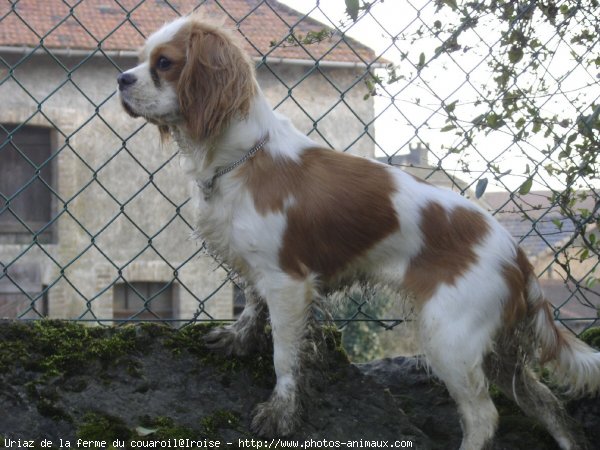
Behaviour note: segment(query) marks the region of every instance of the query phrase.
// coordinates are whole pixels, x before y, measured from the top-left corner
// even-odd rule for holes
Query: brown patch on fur
[[[281,158],[274,158],[267,152],[260,152],[244,165],[240,173],[246,180],[257,210],[262,214],[284,212],[287,200],[291,205],[287,210],[287,224],[279,256],[279,264],[285,272],[295,277],[302,278],[312,272],[317,274],[327,281],[338,275],[353,261],[362,256],[372,247],[398,229],[400,225],[390,198],[395,189],[392,177],[386,167],[368,160],[325,149],[311,148],[304,151],[299,162]]]
[[[513,326],[523,319],[526,315],[528,311],[527,296],[527,284],[530,276],[533,276],[533,268],[528,260],[524,251],[518,247],[515,264],[504,264],[502,272],[509,290],[509,295],[506,301],[504,312],[504,322],[509,326]]]
[[[189,38],[189,27],[183,26],[175,35],[171,41],[157,46],[153,49],[149,57],[149,67],[155,69],[161,80],[167,81],[177,85],[179,81],[182,72],[187,60],[186,53],[187,42]],[[161,69],[156,66],[160,57],[166,57],[172,64],[166,69]]]
[[[158,127],[160,139],[161,144],[166,144],[170,139],[171,135],[169,126],[165,125],[159,125],[156,127]]]
[[[463,207],[447,210],[437,202],[431,202],[423,208],[420,226],[423,236],[423,245],[421,250],[411,261],[405,276],[404,285],[416,298],[420,302],[425,302],[432,296],[440,284],[452,285],[461,276],[478,260],[473,247],[481,242],[488,232],[489,228],[486,218],[481,212]]]
[[[295,191],[300,188],[300,182],[297,175],[300,171],[300,165],[288,159],[280,158],[275,159],[266,151],[259,151],[239,169],[239,174],[245,180],[253,197],[255,207],[260,214],[265,215],[269,213],[283,211],[285,200]]]
[[[186,51],[190,32],[188,23],[176,33],[171,41],[154,47],[148,57],[149,68],[155,72],[159,78],[161,82],[166,82],[177,86],[182,72],[187,60]],[[160,124],[158,126],[161,144],[165,144],[170,138],[170,129],[168,125]],[[168,69],[158,69],[157,64],[160,57],[166,57],[171,63]]]
[[[528,284],[531,277],[535,277],[534,269],[523,250],[518,247],[515,264],[506,264],[503,268],[503,273],[509,289],[509,297],[505,305],[504,320],[508,327],[515,326],[526,317],[530,317],[534,320],[539,313],[543,314],[544,320],[547,324],[547,332],[551,333],[551,337],[541,348],[540,363],[542,364],[555,359],[560,353],[563,346],[567,345],[563,332],[555,324],[551,304],[544,298],[532,299],[528,300]]]
[[[561,352],[563,347],[569,346],[565,336],[563,333],[555,324],[550,303],[547,300],[543,299],[533,307],[531,313],[534,318],[540,311],[544,314],[547,325],[547,332],[552,333],[553,337],[550,341],[546,340],[546,345],[541,345],[540,363],[542,365],[557,358]]]
[[[190,19],[188,26],[182,28],[178,33],[184,33],[186,44],[181,49],[187,49],[187,60],[178,77],[178,93],[180,108],[184,117],[190,136],[197,140],[215,140],[237,114],[241,117],[248,116],[251,100],[256,92],[254,65],[233,33],[220,26],[196,20]],[[175,40],[181,39],[176,35]]]

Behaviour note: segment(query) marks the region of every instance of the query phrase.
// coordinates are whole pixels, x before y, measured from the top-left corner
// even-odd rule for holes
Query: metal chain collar
[[[220,169],[213,175],[211,179],[204,181],[197,181],[198,185],[203,191],[205,200],[208,200],[210,197],[216,180],[220,177],[230,172],[247,161],[249,159],[253,157],[259,150],[263,148],[269,138],[266,136],[258,143],[253,147],[241,158],[227,167]]]

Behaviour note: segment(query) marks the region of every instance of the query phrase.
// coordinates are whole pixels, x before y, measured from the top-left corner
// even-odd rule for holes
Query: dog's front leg
[[[267,307],[263,299],[255,292],[254,288],[246,288],[245,293],[246,303],[243,311],[237,321],[230,325],[223,327],[216,328],[207,334],[205,338],[205,342],[208,348],[221,352],[227,355],[243,356],[256,351],[261,351],[268,346],[267,336],[264,332],[268,314]]]
[[[257,406],[252,424],[252,430],[262,436],[286,436],[293,432],[300,418],[300,405],[299,378],[301,374],[301,351],[306,332],[306,325],[308,312],[312,297],[312,283],[307,280],[296,280],[282,274],[275,277],[271,277],[259,288],[267,301],[271,321],[274,352],[273,359],[277,379],[275,388],[268,401]]]

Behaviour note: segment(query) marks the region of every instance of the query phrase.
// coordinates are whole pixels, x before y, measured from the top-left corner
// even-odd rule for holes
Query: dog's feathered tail
[[[553,369],[552,378],[557,382],[567,388],[567,393],[575,395],[600,393],[600,352],[594,350],[565,329],[558,327],[553,319],[552,306],[544,296],[538,281],[531,271],[526,276],[526,295],[528,307],[528,316],[539,345],[541,349],[540,362]]]

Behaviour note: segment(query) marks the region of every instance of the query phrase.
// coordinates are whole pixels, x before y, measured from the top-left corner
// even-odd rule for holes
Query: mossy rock
[[[514,415],[501,415],[499,419],[498,429],[496,435],[496,440],[502,439],[503,443],[503,448],[526,449],[531,448],[531,449],[560,450],[560,448],[549,433],[536,421],[521,414],[520,414]]]
[[[596,349],[600,350],[600,327],[593,327],[595,328],[590,328],[586,330],[580,335],[580,339]]]
[[[250,431],[253,407],[268,399],[275,381],[271,352],[267,350],[241,358],[218,355],[206,349],[203,337],[214,325],[190,325],[178,330],[154,324],[142,324],[120,327],[93,327],[54,321],[0,323],[0,409],[11,413],[0,416],[0,434],[19,438],[82,439],[90,441],[165,440],[171,438],[221,440],[226,443],[254,437]],[[351,365],[342,349],[339,331],[331,327],[316,327],[312,332],[320,356],[306,366],[312,377],[309,388],[311,401],[306,403],[301,427],[292,439],[318,438],[341,439],[396,439],[402,435],[423,449],[459,447],[460,429],[455,406],[443,388],[432,381],[426,370],[413,360],[389,361],[375,371],[376,362],[363,365]],[[523,417],[513,403],[492,387],[492,394],[502,417],[494,449],[515,448],[554,448],[551,438],[530,420]],[[592,439],[597,436],[597,402],[583,400],[572,408],[586,413],[578,419]],[[265,326],[265,337],[270,338],[269,329]],[[518,442],[532,443],[528,447]],[[439,430],[432,434],[426,430]]]
[[[137,435],[136,439],[149,439],[156,440],[179,439],[199,439],[199,431],[176,423],[172,418],[162,416],[157,418],[143,417],[140,426],[136,428]]]
[[[189,325],[167,336],[164,342],[165,346],[173,351],[174,355],[179,355],[183,352],[187,352],[195,356],[200,364],[207,365],[215,368],[224,375],[235,373],[248,370],[256,381],[266,385],[272,385],[275,381],[275,375],[271,353],[265,354],[256,353],[243,357],[233,357],[209,350],[204,341],[204,336],[213,329],[224,324],[215,322],[210,323]],[[270,332],[265,329],[265,338],[270,340]]]
[[[220,438],[219,430],[225,428],[230,429],[234,429],[238,428],[240,420],[239,416],[232,412],[224,410],[216,410],[213,414],[202,419],[201,424],[204,432],[209,438],[214,439]]]
[[[123,420],[117,417],[101,413],[88,412],[84,416],[82,422],[80,423],[76,432],[76,438],[91,441],[104,441],[111,442],[118,439],[123,441],[127,441],[133,436],[132,432]]]
[[[194,428],[177,423],[173,418],[163,416],[157,417],[141,416],[138,426],[130,427],[119,417],[96,412],[87,412],[77,429],[76,438],[88,441],[105,441],[109,444],[117,440],[123,443],[126,449],[133,448],[130,441],[167,441],[171,439],[188,439],[192,441],[204,440],[223,441],[221,431],[225,429],[236,429],[239,425],[239,416],[234,413],[224,410],[218,410],[200,420],[198,427]]]
[[[9,370],[17,364],[21,365],[27,370],[43,374],[47,377],[77,374],[92,361],[98,361],[104,368],[109,364],[113,365],[122,357],[137,351],[141,343],[136,334],[135,328],[130,326],[116,329],[110,328],[88,327],[77,323],[52,320],[42,320],[31,323],[12,323],[8,326],[0,326],[0,370]]]

